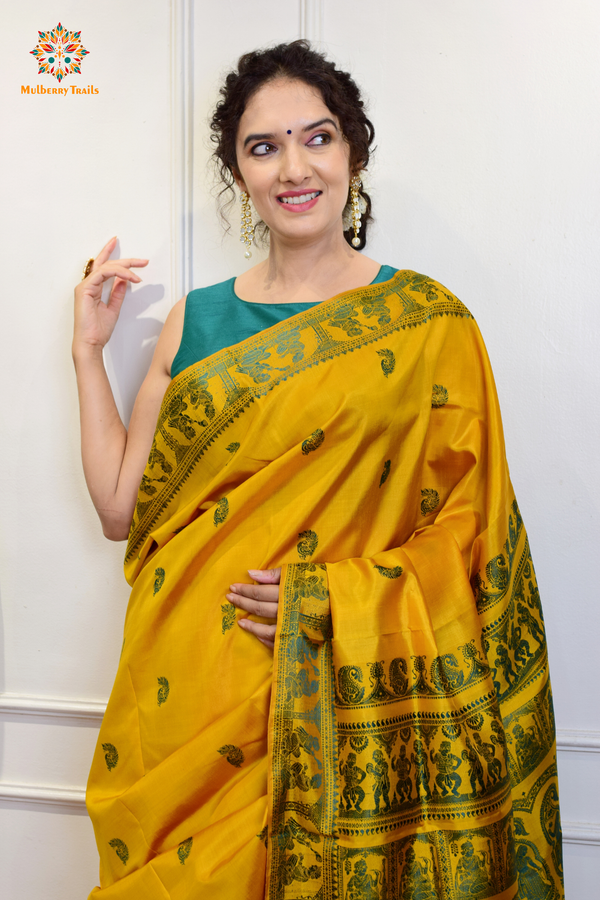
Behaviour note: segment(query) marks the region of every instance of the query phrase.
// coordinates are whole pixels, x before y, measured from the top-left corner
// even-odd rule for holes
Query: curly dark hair
[[[210,123],[212,141],[215,145],[213,158],[218,176],[223,186],[219,194],[220,199],[230,194],[224,205],[230,206],[235,197],[233,170],[237,169],[236,140],[239,123],[250,99],[264,84],[277,78],[286,78],[300,81],[319,90],[326,106],[339,120],[343,136],[349,145],[349,160],[351,173],[356,174],[367,167],[371,155],[374,136],[373,124],[366,115],[360,91],[350,74],[339,69],[322,54],[314,50],[306,40],[298,40],[269,48],[248,53],[240,57],[236,71],[229,72],[220,90],[221,98],[217,104]],[[367,207],[361,218],[359,250],[365,247],[368,222],[372,221],[370,196],[361,189]],[[350,245],[354,233],[350,227],[343,235]]]

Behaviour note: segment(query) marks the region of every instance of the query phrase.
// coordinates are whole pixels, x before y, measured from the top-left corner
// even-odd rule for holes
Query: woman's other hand
[[[257,584],[238,583],[230,585],[230,592],[225,596],[233,605],[251,614],[264,618],[276,620],[278,605],[281,567],[265,570],[248,570],[248,574]],[[268,647],[273,649],[277,625],[259,623],[246,618],[238,619],[238,625],[255,636]]]
[[[137,283],[143,280],[130,269],[137,267],[145,267],[149,260],[135,258],[115,260],[108,259],[116,246],[117,238],[113,236],[95,258],[90,274],[75,288],[75,321],[73,345],[73,356],[79,351],[86,351],[92,348],[97,352],[106,345],[116,325],[127,287],[128,282]],[[102,302],[103,284],[113,276],[115,280],[107,304]]]

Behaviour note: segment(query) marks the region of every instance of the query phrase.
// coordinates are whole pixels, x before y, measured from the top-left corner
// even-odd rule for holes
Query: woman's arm
[[[105,536],[112,540],[125,540],[128,535],[139,485],[151,445],[161,402],[170,380],[170,366],[179,346],[183,325],[184,301],[180,301],[170,313],[158,341],[150,368],[137,396],[128,431],[120,419],[103,363],[102,352],[116,325],[128,282],[137,283],[142,280],[130,268],[147,265],[147,259],[108,260],[117,240],[113,237],[96,258],[91,274],[75,288],[75,326],[72,352],[76,371],[80,405],[82,456],[85,478],[92,500],[100,518]],[[101,298],[103,283],[112,276],[115,280],[108,303],[104,304]]]

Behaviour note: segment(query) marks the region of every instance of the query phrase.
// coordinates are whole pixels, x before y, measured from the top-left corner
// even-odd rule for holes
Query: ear
[[[236,184],[240,191],[244,191],[248,194],[247,188],[244,182],[240,173],[236,168],[232,168],[231,171]]]

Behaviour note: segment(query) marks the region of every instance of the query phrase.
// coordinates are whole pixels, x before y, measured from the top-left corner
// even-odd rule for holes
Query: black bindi
[[[292,133],[291,129],[290,131],[289,129],[287,132],[288,135]]]

